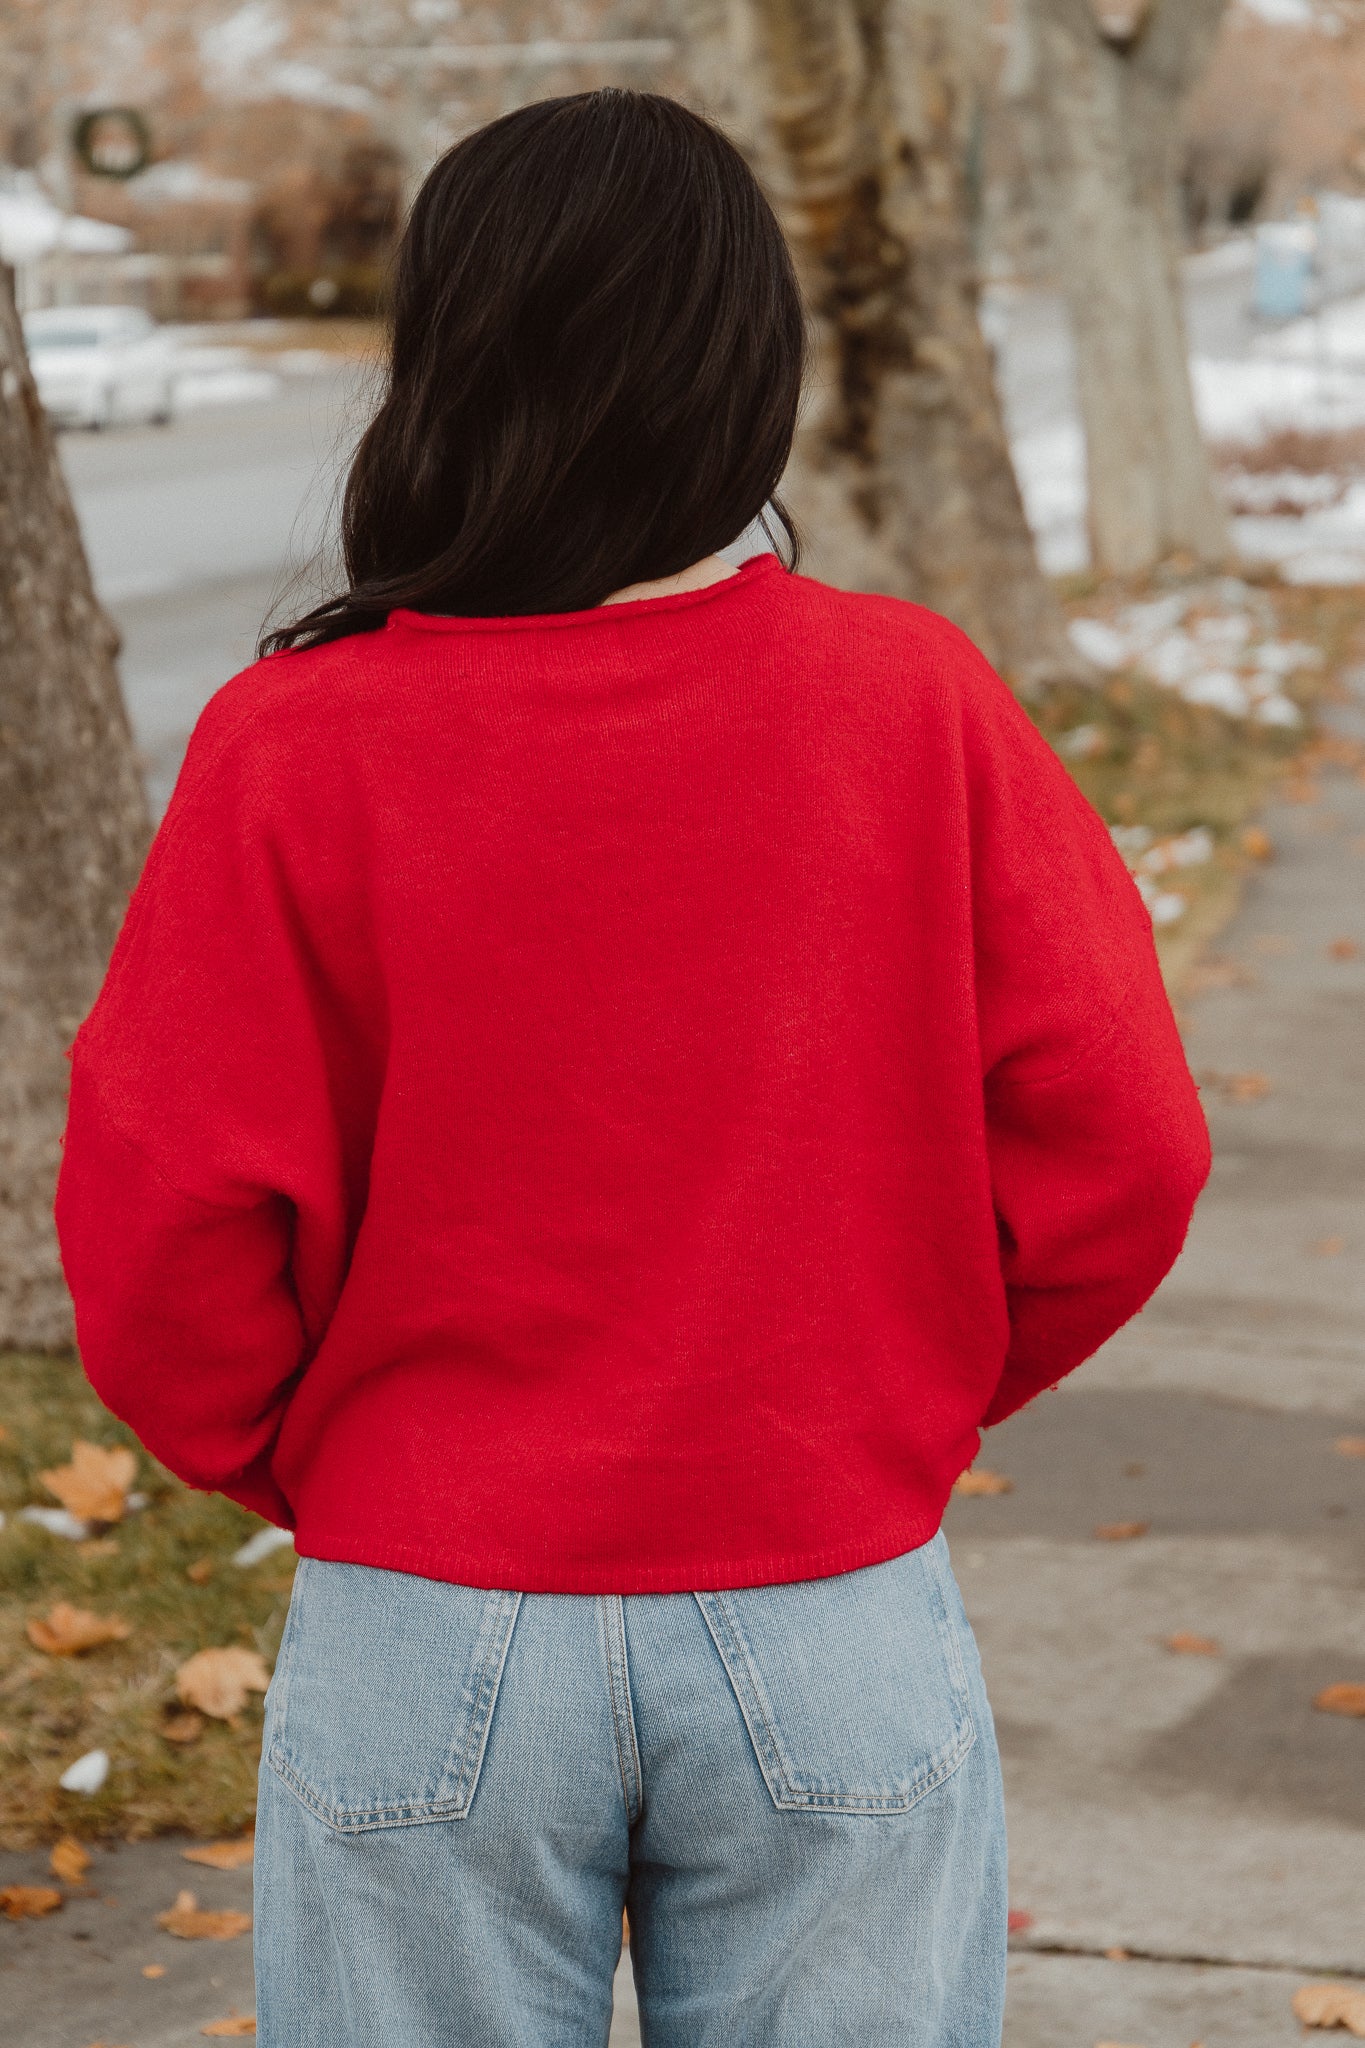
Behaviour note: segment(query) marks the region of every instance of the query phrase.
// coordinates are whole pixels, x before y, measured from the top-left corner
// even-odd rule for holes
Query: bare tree
[[[754,158],[779,209],[800,263],[814,327],[814,386],[785,490],[810,543],[810,568],[838,584],[913,597],[954,618],[1022,690],[1077,669],[1054,594],[1037,565],[1007,444],[988,350],[979,326],[968,173],[968,139],[980,66],[980,0],[679,0],[680,25],[700,97]]]
[[[94,996],[148,840],[149,821],[115,669],[116,635],[95,598],[74,514],[27,364],[9,274],[0,265],[0,1347],[56,1348],[72,1341],[72,1323],[51,1214],[66,1096],[65,1050]]]
[[[1141,573],[1177,550],[1213,564],[1228,558],[1229,531],[1199,432],[1190,380],[1180,287],[1179,175],[1183,108],[1208,59],[1226,0],[1017,0],[1007,88],[1019,105],[1075,337],[1081,408],[1086,437],[1091,547],[1097,566],[1124,574]]]

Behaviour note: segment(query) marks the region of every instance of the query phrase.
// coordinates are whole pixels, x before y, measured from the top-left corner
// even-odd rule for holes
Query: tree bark
[[[1178,178],[1182,111],[1209,55],[1226,0],[1107,0],[1017,0],[1009,89],[1019,102],[1075,339],[1080,401],[1086,440],[1090,539],[1096,567],[1126,575],[1141,574],[1177,551],[1217,564],[1230,555],[1229,530],[1200,434],[1191,386],[1181,298]]]
[[[977,0],[683,0],[683,33],[703,101],[754,159],[778,208],[798,260],[814,328],[812,389],[784,492],[806,539],[810,569],[834,583],[912,597],[955,619],[1023,692],[1083,668],[1067,642],[1059,605],[1037,562],[1007,444],[989,351],[979,327],[967,166],[981,10]]]
[[[74,1330],[51,1215],[67,1089],[65,1050],[95,995],[149,836],[149,819],[115,667],[117,636],[95,598],[75,516],[25,358],[9,272],[0,267],[0,1347],[55,1349],[71,1342]]]

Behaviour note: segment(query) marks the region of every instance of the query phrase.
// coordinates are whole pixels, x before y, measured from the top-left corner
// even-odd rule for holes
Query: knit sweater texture
[[[472,620],[396,612],[382,631],[260,661],[217,692],[200,719],[93,1011],[77,1035],[57,1215],[83,1360],[96,1390],[171,1470],[294,1529],[300,1553],[526,1592],[668,1592],[824,1577],[925,1543],[989,1425],[1070,1372],[1139,1308],[1176,1256],[1209,1162],[1205,1127],[1155,961],[1149,917],[1102,824],[1001,681],[957,629],[913,604],[832,590],[762,557],[702,590],[554,616]]]

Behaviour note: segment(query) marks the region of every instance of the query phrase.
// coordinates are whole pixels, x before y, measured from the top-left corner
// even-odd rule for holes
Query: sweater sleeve
[[[289,1505],[270,1474],[270,1455],[290,1392],[323,1329],[342,1239],[342,1184],[319,968],[298,936],[301,920],[271,821],[270,762],[244,741],[230,707],[215,699],[195,730],[178,785],[130,905],[101,994],[72,1047],[72,1083],[55,1214],[83,1364],[98,1394],[166,1465],[195,1487],[219,1489],[277,1522],[291,1522]]]
[[[1206,1126],[1161,978],[1148,913],[1101,820],[1003,684],[973,650],[966,708],[967,771],[972,824],[977,996],[990,1168],[1010,1329],[1006,1364],[983,1421],[997,1423],[1080,1364],[1140,1308],[1175,1261],[1210,1164]]]

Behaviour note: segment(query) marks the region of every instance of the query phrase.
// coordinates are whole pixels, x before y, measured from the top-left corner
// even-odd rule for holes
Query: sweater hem
[[[831,1577],[883,1563],[931,1542],[941,1526],[947,1495],[937,1512],[915,1516],[876,1537],[810,1550],[783,1551],[738,1559],[699,1557],[649,1567],[624,1569],[590,1564],[566,1564],[561,1568],[468,1549],[439,1550],[430,1546],[362,1539],[303,1526],[295,1532],[295,1547],[300,1556],[400,1572],[480,1589],[551,1594],[596,1595],[668,1594],[732,1590]]]

